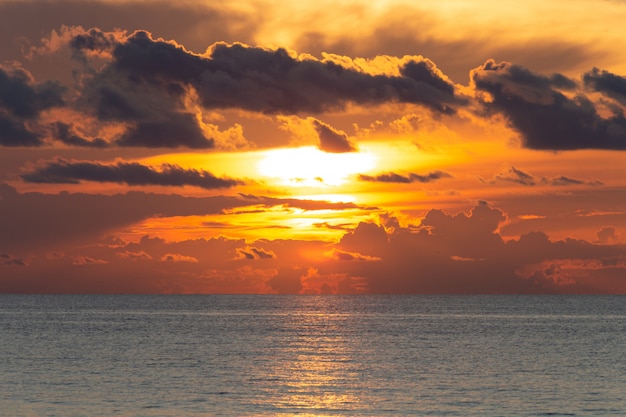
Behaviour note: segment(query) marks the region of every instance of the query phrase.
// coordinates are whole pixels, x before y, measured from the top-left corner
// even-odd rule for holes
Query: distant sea
[[[326,296],[214,295],[186,296],[0,295],[0,416],[34,416],[304,416],[626,416],[626,296]]]

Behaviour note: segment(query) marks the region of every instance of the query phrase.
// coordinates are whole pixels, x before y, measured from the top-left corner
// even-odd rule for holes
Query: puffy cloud
[[[13,268],[11,277],[0,281],[1,291],[60,292],[158,292],[201,293],[205,292],[346,293],[527,293],[626,292],[626,282],[623,278],[626,267],[626,246],[609,242],[595,244],[579,240],[552,241],[545,233],[532,232],[505,242],[497,232],[505,217],[502,211],[481,204],[468,213],[449,214],[433,209],[424,218],[422,226],[408,228],[397,225],[390,231],[373,223],[361,223],[335,244],[329,242],[261,239],[249,244],[243,239],[212,238],[168,242],[161,238],[144,236],[137,242],[124,243],[104,239],[101,244],[64,246],[64,256],[43,256],[40,251],[32,256],[28,268]],[[4,254],[0,260],[9,262],[19,256]],[[89,268],[90,280],[84,280],[84,268]],[[59,273],[51,277],[46,272],[52,268]],[[254,258],[263,262],[245,262]]]
[[[536,74],[520,66],[505,62],[497,64],[494,60],[488,60],[484,65],[471,71],[471,80],[477,91],[489,94],[482,97],[485,108],[493,112],[502,113],[510,125],[522,135],[523,146],[533,149],[560,150],[587,149],[611,149],[622,150],[626,149],[626,120],[622,109],[614,108],[612,116],[602,117],[595,104],[585,95],[578,91],[574,81],[559,74],[548,76]]]
[[[23,119],[33,119],[40,115],[41,111],[57,106],[62,106],[64,102],[62,96],[65,89],[58,84],[50,81],[39,84],[35,83],[30,73],[22,69],[16,69],[12,71],[8,71],[0,67],[0,108],[16,118]]]
[[[420,104],[443,113],[454,113],[454,106],[461,101],[455,94],[454,87],[436,68],[432,62],[416,57],[402,65],[399,76],[372,75],[356,69],[342,66],[330,60],[318,60],[312,57],[300,57],[282,48],[272,50],[238,44],[215,43],[204,56],[192,53],[173,42],[153,39],[147,31],[137,31],[127,38],[125,42],[108,46],[112,48],[113,63],[105,72],[108,77],[123,76],[136,83],[144,82],[165,92],[189,86],[197,92],[201,104],[206,108],[237,108],[265,113],[294,114],[302,112],[319,113],[329,110],[340,109],[349,103],[371,105],[392,102]],[[80,36],[80,43],[74,40],[72,44],[78,51],[103,46],[102,34],[88,32]]]
[[[600,243],[619,242],[620,238],[615,227],[611,226],[602,227],[597,233],[598,241]]]
[[[161,148],[169,148],[186,147],[194,149],[214,148],[214,140],[206,138],[202,130],[198,124],[194,115],[190,114],[172,114],[165,120],[148,120],[140,121],[121,136],[116,142],[119,146],[136,147]]]
[[[64,106],[64,101],[62,96],[65,90],[59,84],[51,82],[36,83],[30,73],[20,68],[9,71],[0,66],[0,145],[7,146],[39,146],[43,144],[43,134],[32,128],[29,124],[38,119],[42,111],[55,107]]]
[[[112,165],[106,165],[102,163],[70,161],[59,159],[54,161],[50,161],[31,172],[22,174],[21,178],[27,182],[42,183],[65,183],[74,184],[83,181],[109,182],[122,183],[135,186],[140,185],[180,186],[190,185],[208,189],[230,188],[244,183],[241,181],[232,179],[216,177],[207,171],[183,168],[175,165],[166,164],[162,166],[160,171],[136,162],[118,162]]]
[[[601,70],[597,68],[594,68],[583,75],[583,81],[588,88],[603,93],[619,102],[623,105],[626,105],[626,77],[614,74],[605,70]]]
[[[421,183],[426,183],[445,178],[452,178],[452,175],[446,172],[437,170],[426,174],[421,174],[409,173],[407,176],[392,172],[382,173],[375,176],[361,174],[357,176],[360,181],[372,182],[395,183],[412,183],[416,182]]]
[[[306,271],[303,271],[302,268],[294,267],[292,268],[282,268],[271,278],[267,282],[268,286],[274,291],[280,294],[296,294],[300,293],[303,287],[302,278],[306,275]]]

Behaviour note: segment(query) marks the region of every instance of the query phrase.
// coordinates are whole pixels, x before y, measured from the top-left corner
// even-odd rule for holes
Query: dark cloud
[[[565,94],[562,90],[571,90],[576,86],[574,82],[559,74],[548,76],[538,75],[520,66],[504,62],[497,64],[492,60],[488,60],[485,64],[471,72],[471,80],[477,90],[489,93],[490,97],[483,103],[486,109],[503,114],[511,126],[520,133],[524,146],[533,149],[558,150],[591,149],[609,149],[622,150],[626,149],[626,119],[623,112],[604,119],[598,112],[593,102],[584,95],[579,93],[571,97]]]
[[[112,49],[113,59],[111,68],[134,82],[145,82],[164,91],[170,86],[180,83],[195,88],[203,106],[207,108],[237,108],[266,113],[280,113],[293,114],[303,112],[319,113],[327,110],[340,109],[350,102],[366,105],[394,102],[421,104],[443,113],[453,113],[459,98],[455,96],[453,85],[446,81],[430,61],[410,61],[402,68],[400,76],[371,75],[354,69],[344,67],[330,61],[321,61],[311,58],[298,59],[284,49],[271,50],[237,44],[218,43],[213,45],[209,55],[196,55],[172,42],[154,40],[150,34],[139,30]],[[73,44],[78,48],[101,44],[101,35],[97,34],[97,39],[91,42],[83,37]]]
[[[523,185],[527,186],[531,186],[536,185],[536,179],[531,175],[521,170],[511,167],[507,172],[500,173],[495,176],[495,180],[502,181],[517,183]]]
[[[11,117],[8,117],[0,113],[0,145],[7,146],[40,146],[44,143],[41,137],[27,128],[24,122]]]
[[[65,91],[63,87],[56,83],[52,82],[47,82],[36,84],[29,73],[21,69],[17,69],[9,72],[0,67],[0,111],[4,111],[13,116],[21,120],[26,119],[33,119],[39,116],[41,111],[54,107],[62,106],[64,103],[62,95]]]
[[[273,259],[277,257],[273,252],[264,250],[264,249],[253,247],[248,247],[244,248],[237,249],[237,252],[243,259],[250,260],[269,259]]]
[[[184,114],[176,113],[168,115],[169,120],[158,120],[142,121],[137,123],[122,135],[116,142],[119,146],[130,147],[167,148],[187,147],[194,149],[214,148],[214,139],[207,139],[199,126],[194,115],[190,114]]]
[[[187,169],[174,165],[165,164],[159,171],[152,167],[135,162],[119,162],[112,165],[108,165],[92,162],[85,162],[69,161],[61,159],[49,162],[31,172],[20,175],[25,182],[42,183],[63,183],[74,184],[85,181],[124,183],[133,186],[157,185],[162,186],[183,186],[188,185],[208,189],[228,188],[243,184],[243,181],[225,178],[219,178],[206,171],[191,169]]]
[[[605,70],[601,70],[597,68],[594,68],[583,75],[583,81],[586,87],[595,91],[600,92],[618,101],[623,105],[626,105],[626,77],[617,75]]]
[[[72,125],[60,121],[53,124],[53,130],[54,130],[56,139],[67,145],[81,147],[104,148],[109,146],[108,142],[100,138],[96,138],[92,140],[88,140],[78,135],[74,130]]]
[[[350,141],[346,133],[335,129],[331,126],[316,119],[312,119],[312,123],[319,136],[319,149],[326,152],[335,153],[355,152],[357,149]]]
[[[541,177],[536,177],[524,171],[518,169],[514,167],[510,167],[507,171],[496,174],[492,183],[499,181],[511,182],[527,186],[543,185],[556,186],[585,185],[594,186],[603,185],[603,183],[596,180],[586,181],[564,176],[560,176],[551,178]]]
[[[43,144],[43,135],[28,125],[37,119],[42,111],[55,107],[64,106],[64,101],[62,97],[65,90],[58,83],[46,82],[37,84],[29,73],[21,69],[8,71],[0,66],[0,145],[7,146],[39,146]]]
[[[424,175],[412,173],[406,175],[402,175],[394,172],[382,173],[375,176],[372,176],[361,174],[357,176],[360,181],[372,182],[395,183],[412,183],[417,182],[422,183],[426,183],[445,178],[452,178],[452,175],[443,171],[434,171]]]

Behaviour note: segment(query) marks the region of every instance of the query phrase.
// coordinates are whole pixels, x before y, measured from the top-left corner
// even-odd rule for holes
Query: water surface
[[[180,296],[0,295],[0,411],[7,416],[403,416],[626,416],[626,297],[610,296]]]

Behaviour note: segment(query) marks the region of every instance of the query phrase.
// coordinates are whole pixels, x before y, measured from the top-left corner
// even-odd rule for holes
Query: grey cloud
[[[511,182],[527,186],[543,185],[556,186],[582,185],[595,186],[603,185],[602,182],[595,180],[590,180],[588,181],[572,178],[565,176],[559,176],[551,178],[541,177],[537,177],[514,167],[510,167],[507,171],[496,174],[492,183],[499,181]]]
[[[194,115],[188,114],[173,113],[169,115],[169,120],[146,120],[138,122],[115,141],[119,146],[130,147],[167,148],[175,148],[183,146],[194,149],[205,149],[214,147],[214,139],[207,139],[201,129],[198,125]]]
[[[597,68],[594,68],[583,75],[583,81],[587,88],[603,93],[612,98],[618,101],[623,105],[626,105],[626,77],[617,75],[605,70],[601,70]]]
[[[495,175],[495,180],[503,181],[512,182],[527,186],[531,186],[536,185],[536,179],[531,175],[514,167],[512,167],[506,172]]]
[[[54,107],[62,106],[64,103],[62,95],[65,91],[63,87],[58,84],[53,82],[35,83],[29,73],[21,69],[17,69],[10,72],[0,67],[0,109],[21,120],[26,119],[33,119],[37,117],[41,111]]]
[[[7,146],[39,146],[43,144],[43,134],[28,125],[37,120],[42,111],[55,107],[64,106],[63,94],[65,90],[59,85],[53,82],[35,83],[30,74],[22,69],[17,69],[10,71],[0,67],[0,145]]]
[[[401,69],[402,76],[371,75],[332,63],[310,59],[297,59],[283,49],[269,50],[237,44],[230,45],[223,43],[214,44],[209,55],[196,55],[173,43],[154,39],[146,31],[137,31],[125,41],[114,47],[112,68],[136,82],[144,82],[165,90],[168,85],[180,83],[194,87],[203,105],[208,108],[238,108],[267,113],[283,113],[292,114],[302,112],[320,113],[327,110],[340,109],[350,102],[366,105],[393,102],[421,104],[439,112],[452,113],[461,100],[455,95],[453,86],[439,75],[431,62],[410,62]],[[79,47],[91,43],[82,40]]]
[[[250,260],[269,259],[273,259],[277,257],[273,252],[265,250],[260,248],[252,247],[248,247],[244,248],[240,248],[236,251],[245,259]]]
[[[16,120],[15,118],[5,116],[0,112],[0,145],[7,146],[41,146],[43,142],[42,138],[37,134],[28,129],[23,121]]]
[[[491,99],[483,103],[487,110],[504,114],[511,126],[520,133],[524,146],[533,149],[557,150],[592,149],[603,149],[626,150],[626,119],[623,112],[604,119],[598,112],[593,102],[584,95],[579,93],[571,98],[559,90],[572,89],[572,81],[561,75],[545,76],[535,74],[522,67],[508,63],[496,63],[489,59],[485,64],[471,72],[471,78],[476,89],[491,94]]]
[[[108,142],[100,138],[97,138],[90,140],[84,138],[75,133],[72,125],[62,122],[57,122],[53,124],[53,129],[55,132],[56,139],[57,139],[67,145],[81,147],[104,148],[109,146]]]
[[[319,136],[319,149],[326,152],[335,153],[341,153],[358,151],[357,149],[350,141],[345,133],[346,132],[336,130],[331,126],[316,119],[312,120],[313,125]]]
[[[426,183],[445,178],[452,178],[452,175],[446,172],[437,170],[423,175],[419,174],[411,173],[407,175],[402,175],[394,172],[382,173],[375,176],[372,176],[361,174],[357,176],[360,181],[372,182],[395,183],[412,183],[417,182],[422,183]]]
[[[40,183],[64,183],[73,184],[86,181],[124,183],[132,186],[139,185],[182,186],[187,185],[210,189],[228,188],[243,184],[243,181],[225,178],[219,178],[206,171],[190,169],[185,169],[175,165],[163,165],[160,171],[136,162],[119,162],[112,165],[108,165],[92,162],[85,162],[69,161],[60,159],[55,161],[48,162],[43,166],[38,167],[34,171],[20,175],[25,182]]]

